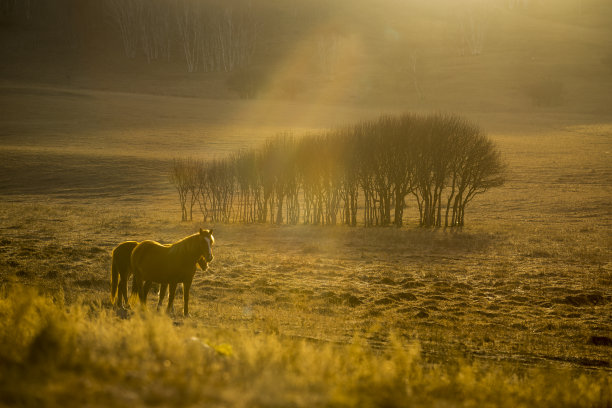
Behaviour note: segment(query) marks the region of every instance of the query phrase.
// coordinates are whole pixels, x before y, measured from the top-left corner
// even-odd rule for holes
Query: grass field
[[[118,314],[109,303],[110,250],[120,241],[150,239],[170,243],[196,231],[202,223],[180,223],[178,201],[167,179],[168,160],[174,155],[222,155],[237,145],[254,144],[287,124],[254,116],[229,126],[212,122],[207,138],[192,134],[188,118],[159,118],[147,129],[125,123],[132,114],[108,113],[117,122],[102,126],[88,117],[82,124],[60,119],[74,108],[69,95],[57,110],[28,121],[18,120],[24,109],[15,109],[15,120],[4,123],[0,212],[1,345],[1,402],[10,405],[99,405],[324,406],[611,406],[612,266],[610,198],[612,194],[612,125],[595,117],[542,115],[524,125],[511,126],[504,115],[481,116],[509,163],[508,183],[478,199],[468,211],[468,226],[460,231],[417,229],[415,208],[408,208],[408,226],[402,229],[209,224],[216,232],[215,259],[206,273],[198,272],[192,287],[191,318],[183,319],[179,299],[172,317],[136,311]],[[329,108],[327,127],[356,114],[354,110]],[[43,91],[26,99],[46,111],[52,100]],[[93,102],[105,106],[115,95],[88,91]],[[140,108],[156,97],[137,96]],[[89,116],[100,110],[83,108]],[[314,128],[307,120],[299,128]]]

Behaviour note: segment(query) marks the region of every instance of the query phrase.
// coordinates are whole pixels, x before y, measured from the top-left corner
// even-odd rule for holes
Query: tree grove
[[[259,148],[240,152],[223,159],[211,161],[180,159],[174,161],[170,179],[178,190],[183,220],[192,219],[196,202],[205,221],[224,222],[331,225],[402,226],[404,222],[404,209],[411,197],[418,210],[420,227],[459,227],[465,224],[465,208],[477,196],[504,183],[505,166],[498,149],[479,127],[459,116],[448,114],[406,114],[399,116],[385,116],[341,128],[299,138],[289,135],[277,135]]]

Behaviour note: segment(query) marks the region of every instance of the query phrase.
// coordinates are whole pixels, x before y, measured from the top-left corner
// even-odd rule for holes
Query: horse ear
[[[204,232],[201,227],[199,230],[200,235],[204,234]]]
[[[213,234],[213,230],[211,228],[209,231],[209,235],[212,235]]]

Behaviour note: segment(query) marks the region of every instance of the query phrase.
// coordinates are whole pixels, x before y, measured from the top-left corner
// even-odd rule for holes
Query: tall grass
[[[196,321],[174,321],[158,314],[135,313],[128,319],[120,319],[102,305],[81,300],[67,305],[61,292],[51,296],[18,286],[5,286],[0,293],[0,404],[35,406],[104,406],[183,405],[239,406],[336,406],[340,407],[375,406],[565,406],[612,407],[612,386],[608,373],[596,371],[587,374],[566,370],[527,369],[514,365],[487,364],[449,357],[439,361],[424,361],[418,343],[391,334],[385,348],[373,348],[362,337],[355,337],[350,344],[314,342],[270,332],[257,332],[248,327],[238,330],[211,329]]]

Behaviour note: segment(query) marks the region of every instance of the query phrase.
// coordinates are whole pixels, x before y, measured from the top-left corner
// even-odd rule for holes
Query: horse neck
[[[199,240],[199,234],[194,234],[172,245],[176,251],[182,252],[191,262],[192,259],[194,264],[201,256],[201,250]]]

